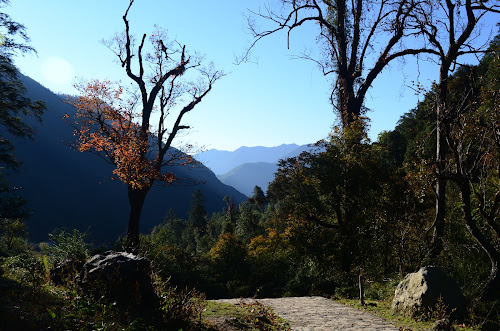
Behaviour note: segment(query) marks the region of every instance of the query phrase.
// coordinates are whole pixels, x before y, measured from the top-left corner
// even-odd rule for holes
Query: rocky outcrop
[[[411,317],[422,316],[436,310],[436,305],[441,298],[443,307],[453,320],[461,320],[465,313],[465,299],[460,289],[456,283],[443,272],[440,268],[431,266],[421,268],[418,272],[409,274],[397,286],[392,304],[392,313]]]
[[[145,258],[124,252],[108,251],[91,257],[83,266],[78,277],[78,283],[85,293],[89,294],[98,299],[108,302],[115,302],[119,305],[129,307],[143,311],[151,310],[155,305],[157,300],[152,287],[150,275],[150,267],[149,263]]]

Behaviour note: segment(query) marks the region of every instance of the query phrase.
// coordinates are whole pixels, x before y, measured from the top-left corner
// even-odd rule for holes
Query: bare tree
[[[255,41],[250,46],[249,51],[253,48],[260,39],[282,30],[287,32],[289,41],[291,32],[309,22],[319,24],[319,41],[325,52],[323,59],[315,59],[305,55],[304,57],[315,61],[321,68],[324,75],[335,75],[331,95],[332,104],[339,113],[344,127],[348,126],[358,119],[364,112],[364,102],[367,91],[376,78],[389,63],[398,58],[408,55],[414,55],[426,52],[436,52],[425,47],[411,48],[404,46],[411,43],[423,45],[422,41],[416,42],[420,37],[420,33],[411,22],[413,12],[420,2],[413,0],[382,0],[378,1],[364,0],[282,0],[283,14],[266,7],[264,11],[254,12],[249,19],[249,25]],[[273,24],[271,29],[260,31],[256,24],[255,16]],[[243,59],[249,58],[248,51]]]
[[[254,16],[265,19],[275,25],[271,29],[260,31],[253,19],[249,19],[249,25],[255,39],[251,45],[250,51],[259,40],[282,30],[287,31],[289,40],[291,31],[309,22],[318,23],[320,28],[319,40],[325,51],[326,56],[322,60],[312,59],[322,67],[323,75],[335,75],[331,97],[333,106],[339,111],[344,127],[349,126],[363,114],[363,104],[367,91],[376,78],[391,61],[407,55],[429,54],[437,58],[440,66],[436,107],[437,111],[436,182],[436,214],[432,227],[434,231],[429,256],[432,260],[442,251],[442,236],[444,231],[446,178],[444,160],[447,154],[445,136],[447,122],[451,112],[446,109],[448,75],[454,69],[458,59],[463,55],[483,52],[485,48],[474,44],[480,20],[489,12],[498,12],[499,8],[498,1],[491,2],[478,0],[455,1],[451,0],[382,0],[378,1],[312,0],[281,0],[284,14],[275,11],[268,7],[262,12],[253,12]],[[419,45],[415,48],[405,47],[410,44]]]
[[[174,174],[164,172],[164,167],[173,161],[169,154],[174,139],[180,131],[190,128],[182,123],[184,115],[193,110],[211,90],[214,83],[223,76],[222,72],[213,69],[212,64],[204,69],[200,58],[189,55],[184,45],[166,40],[166,34],[160,29],[150,36],[150,53],[146,52],[146,33],[142,36],[139,45],[135,48],[135,40],[130,32],[128,14],[135,0],[131,0],[123,18],[126,31],[105,43],[117,56],[128,77],[135,83],[139,93],[127,94],[123,86],[95,81],[81,87],[82,96],[73,102],[78,111],[77,116],[80,126],[77,130],[80,151],[96,151],[115,167],[114,174],[128,186],[128,197],[131,209],[129,218],[126,249],[130,252],[136,252],[139,246],[139,225],[142,208],[147,194],[155,182],[162,181],[168,184],[176,178]],[[184,73],[198,70],[198,80],[193,83],[182,80]],[[167,119],[172,113],[176,115],[174,122],[168,125]],[[151,116],[155,110],[158,114],[158,120]],[[184,100],[189,100],[184,106],[180,106]]]

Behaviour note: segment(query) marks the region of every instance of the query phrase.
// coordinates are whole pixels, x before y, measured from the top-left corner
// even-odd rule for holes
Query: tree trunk
[[[428,257],[431,263],[434,263],[437,258],[440,254],[443,248],[442,238],[444,234],[446,209],[446,188],[447,182],[444,177],[445,167],[444,163],[446,152],[444,135],[440,124],[438,124],[437,131],[437,158],[436,162],[437,168],[436,197],[436,206],[433,235]]]
[[[341,77],[338,80],[339,89],[338,96],[338,107],[340,111],[340,115],[342,123],[343,128],[346,128],[353,124],[358,120],[361,113],[362,104],[355,95],[354,86],[354,82],[352,79],[348,79]],[[343,72],[339,72],[339,76],[343,75],[348,75],[348,73]]]
[[[128,195],[129,203],[131,208],[130,211],[128,229],[125,250],[130,253],[137,254],[140,246],[139,233],[139,228],[140,218],[146,195],[149,191],[150,188],[136,189],[129,185],[128,190]]]
[[[428,255],[428,259],[431,264],[434,264],[437,258],[441,254],[443,247],[442,238],[444,234],[446,209],[446,189],[447,181],[445,176],[446,168],[447,143],[446,139],[447,129],[447,119],[446,102],[448,95],[448,77],[449,65],[443,61],[440,71],[440,79],[438,87],[436,117],[436,170],[437,174],[436,191],[436,210],[435,215],[433,236]]]
[[[390,245],[388,237],[387,239],[386,237],[384,250],[383,257],[383,276],[386,277],[388,276],[389,272],[389,251]]]
[[[499,265],[499,256],[496,256],[496,258],[492,258],[490,255],[491,265],[491,269],[489,277],[487,283],[483,289],[480,297],[481,301],[492,301],[497,300],[500,296],[500,288]]]
[[[340,229],[341,237],[342,235],[340,253],[341,271],[347,275],[351,274],[351,270],[353,266],[354,258],[354,252],[357,252],[357,239],[355,230],[348,224],[344,224]],[[344,219],[349,219],[348,217]]]
[[[362,272],[360,272],[358,280],[359,280],[359,295],[360,305],[363,306],[365,305],[364,296],[364,278]]]
[[[476,241],[487,254],[490,259],[491,265],[491,269],[489,277],[482,291],[480,298],[483,301],[490,301],[500,299],[500,281],[498,272],[499,270],[500,253],[488,239],[479,229],[472,215],[471,208],[471,193],[469,184],[463,178],[459,184],[461,194],[464,216],[466,224],[466,227],[469,232]]]

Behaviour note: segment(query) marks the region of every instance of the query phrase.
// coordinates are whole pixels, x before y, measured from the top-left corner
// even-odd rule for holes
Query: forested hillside
[[[75,147],[76,139],[73,134],[73,128],[64,118],[64,114],[75,114],[75,109],[66,102],[66,96],[57,96],[28,77],[22,76],[21,81],[27,89],[27,96],[33,100],[42,100],[47,108],[39,123],[35,118],[25,120],[35,129],[34,140],[13,139],[17,158],[21,163],[20,168],[8,173],[8,182],[10,186],[19,188],[15,191],[27,201],[26,207],[31,216],[27,220],[31,241],[47,241],[48,233],[58,230],[76,228],[83,232],[88,231],[90,237],[97,242],[112,242],[125,233],[128,208],[120,207],[128,205],[126,185],[116,180],[112,180],[112,167],[95,155],[78,152]],[[179,215],[188,215],[190,195],[197,189],[202,190],[207,197],[208,208],[210,212],[220,210],[224,205],[223,197],[227,195],[240,202],[246,198],[233,188],[221,183],[212,172],[200,163],[185,167],[175,165],[170,168],[179,178],[179,182],[170,187],[155,186],[144,208],[144,221],[141,225],[141,232],[150,231],[155,225],[160,224],[171,208]]]

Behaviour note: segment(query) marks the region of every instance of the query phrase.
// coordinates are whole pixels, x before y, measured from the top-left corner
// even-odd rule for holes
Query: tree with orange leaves
[[[136,87],[137,91],[126,90],[120,83],[96,80],[76,85],[77,89],[81,92],[81,96],[71,101],[77,110],[75,121],[75,135],[79,138],[77,143],[79,151],[90,151],[96,153],[115,166],[113,173],[118,179],[127,184],[130,209],[126,246],[126,250],[135,253],[139,247],[139,227],[141,211],[147,194],[155,182],[171,183],[176,179],[174,174],[164,171],[165,166],[179,161],[176,157],[170,154],[173,141],[179,131],[190,128],[181,124],[184,115],[192,110],[211,90],[214,83],[225,74],[214,69],[212,64],[207,67],[202,67],[202,58],[188,54],[185,47],[176,42],[168,42],[164,30],[159,29],[149,37],[150,52],[146,51],[146,33],[142,37],[139,46],[135,47],[135,40],[130,33],[128,14],[135,0],[131,0],[123,18],[125,25],[125,32],[104,43],[117,55],[121,65]],[[198,70],[199,76],[195,84],[182,79],[186,72]],[[175,121],[168,128],[167,117],[173,113],[177,114]],[[185,157],[185,162],[192,162],[191,158],[181,153],[176,154]],[[190,99],[186,104],[180,106],[181,101]]]

